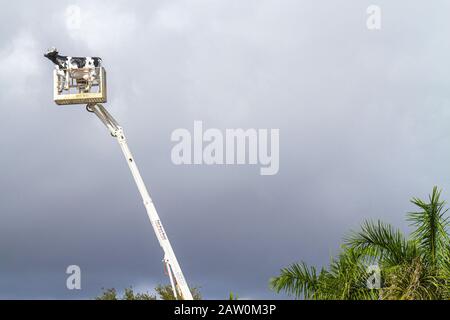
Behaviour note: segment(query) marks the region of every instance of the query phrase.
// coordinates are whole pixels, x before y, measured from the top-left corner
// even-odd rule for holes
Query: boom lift
[[[58,105],[79,104],[86,104],[86,110],[94,114],[99,118],[119,144],[141,196],[152,226],[161,247],[164,253],[163,263],[166,271],[169,277],[175,299],[192,300],[193,298],[190,290],[161,221],[152,200],[141,176],[132,154],[128,146],[127,142],[123,129],[113,117],[109,113],[101,103],[106,102],[106,73],[103,67],[99,66],[89,65],[89,57],[77,58],[59,56],[57,50],[52,48],[44,55],[55,63],[56,67],[54,71],[54,100]],[[84,65],[80,66],[84,60]]]

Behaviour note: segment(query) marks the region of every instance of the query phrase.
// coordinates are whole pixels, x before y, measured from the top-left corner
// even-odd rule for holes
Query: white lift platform
[[[59,105],[79,104],[98,103],[104,103],[107,101],[106,78],[106,73],[104,67],[98,67],[91,70],[84,68],[79,71],[85,74],[91,74],[93,77],[92,81],[80,80],[72,77],[73,72],[66,70],[53,70],[54,84],[54,101]]]
[[[168,274],[175,298],[186,300],[193,300],[192,294],[186,281],[164,228],[152,200],[141,176],[133,156],[127,144],[127,141],[123,129],[113,117],[108,112],[101,103],[106,102],[106,73],[103,67],[80,68],[62,69],[57,66],[54,72],[54,101],[59,105],[86,104],[86,109],[97,116],[107,128],[111,134],[118,142],[129,167],[141,196],[152,226],[161,247],[164,253],[163,263]],[[48,50],[52,55],[56,49],[52,49],[53,51]],[[70,57],[57,56],[63,58],[73,59]],[[74,58],[77,59],[86,59],[84,58]],[[67,64],[70,65],[70,59]]]

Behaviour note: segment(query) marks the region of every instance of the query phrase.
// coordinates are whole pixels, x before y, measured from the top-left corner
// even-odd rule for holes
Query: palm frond
[[[446,243],[448,243],[447,226],[448,228],[448,218],[444,218],[447,211],[444,207],[445,205],[445,201],[440,201],[441,191],[436,187],[434,187],[428,203],[418,198],[414,198],[410,201],[422,210],[418,212],[412,212],[408,214],[408,219],[416,229],[411,235],[414,240],[416,240],[420,248],[426,259],[430,262],[432,266],[437,267],[438,261],[446,247]]]
[[[322,291],[327,291],[330,299],[352,300],[371,299],[375,299],[378,297],[378,293],[374,290],[368,289],[367,284],[367,280],[370,275],[368,271],[368,267],[372,262],[371,260],[367,260],[363,254],[355,249],[343,246],[341,252],[336,259],[332,259],[327,276],[327,282],[319,281],[319,286]],[[329,290],[324,290],[326,288]]]
[[[400,230],[394,228],[390,225],[377,220],[376,222],[370,221],[365,221],[362,226],[360,231],[356,232],[353,232],[344,239],[346,245],[367,255],[384,261],[387,267],[399,264],[411,260],[411,258],[415,256],[417,249],[414,242],[408,241]]]
[[[289,295],[293,295],[297,298],[303,297],[310,299],[313,297],[318,285],[318,277],[316,268],[307,266],[304,262],[299,263],[292,263],[289,267],[281,269],[279,276],[275,277],[270,280],[270,287],[277,292],[284,291]]]

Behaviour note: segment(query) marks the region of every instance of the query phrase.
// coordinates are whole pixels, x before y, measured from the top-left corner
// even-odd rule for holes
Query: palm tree
[[[401,231],[380,221],[365,221],[359,232],[353,232],[347,237],[340,253],[336,259],[332,259],[328,269],[322,268],[319,273],[315,267],[308,267],[305,263],[295,263],[281,270],[280,275],[270,280],[270,287],[277,292],[284,292],[297,298],[316,299],[450,299],[450,243],[447,229],[449,225],[446,215],[445,202],[440,200],[441,191],[435,186],[427,202],[414,197],[411,201],[420,210],[408,214],[408,220],[415,229],[407,239]],[[367,281],[372,275],[368,268],[372,265],[377,265],[381,271],[380,275],[382,280],[379,290],[367,285]]]

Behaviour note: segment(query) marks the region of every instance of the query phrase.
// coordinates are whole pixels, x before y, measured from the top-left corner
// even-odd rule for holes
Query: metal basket
[[[106,70],[102,67],[93,68],[67,69],[54,70],[54,100],[56,104],[61,105],[82,104],[107,103],[106,76]]]

